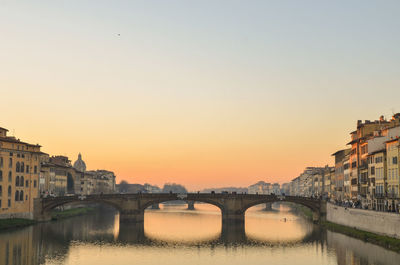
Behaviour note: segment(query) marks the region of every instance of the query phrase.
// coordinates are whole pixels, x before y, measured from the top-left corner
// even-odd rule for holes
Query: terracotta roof
[[[20,140],[13,137],[0,137],[0,141],[8,142],[17,143],[23,144],[27,144],[27,143],[20,141]]]
[[[27,146],[36,147],[42,147],[41,145],[35,144],[37,145],[33,144],[30,144],[22,141],[13,137],[0,137],[0,141],[9,142],[13,143],[26,144]]]
[[[368,156],[378,153],[385,151],[385,147],[384,149],[377,150],[373,152],[368,153]]]
[[[349,145],[357,142],[358,140],[359,139],[354,139],[356,140],[353,140],[347,143],[346,145]]]
[[[398,138],[393,138],[395,139],[391,139],[385,142],[386,143],[395,142],[393,141],[397,141],[400,139]]]
[[[331,156],[335,156],[337,154],[341,152],[343,152],[348,149],[343,149],[341,150],[340,150],[332,154],[331,155]]]

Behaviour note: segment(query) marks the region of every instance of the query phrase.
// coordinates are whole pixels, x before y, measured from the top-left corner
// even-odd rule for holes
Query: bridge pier
[[[228,224],[230,225],[224,224],[222,226],[221,235],[220,240],[224,242],[225,243],[233,243],[242,242],[246,241],[245,228],[245,227],[244,223],[238,224],[233,223],[235,224]]]
[[[136,212],[138,211],[121,211],[120,214],[120,222],[123,223],[140,223],[144,222],[144,211]]]
[[[160,208],[159,204],[157,202],[156,204],[152,204],[151,209],[154,209],[159,210]]]
[[[272,209],[272,203],[265,203],[265,206],[264,211],[271,211]]]
[[[38,213],[34,213],[34,220],[40,222],[44,222],[51,221],[52,219],[51,212],[49,211],[45,211]]]
[[[52,220],[51,219],[51,211],[43,208],[41,198],[40,200],[39,198],[34,200],[34,204],[33,215],[34,220],[41,222],[48,221]]]
[[[145,241],[144,228],[144,223],[121,223],[119,229],[118,240],[122,242],[126,242],[133,243],[131,242],[139,243]]]
[[[239,227],[243,226],[244,228],[245,221],[245,217],[244,213],[224,213],[223,211],[222,216],[222,225],[227,227],[231,226],[235,227]]]
[[[188,205],[187,210],[195,210],[194,203],[194,201],[188,201],[187,203]]]

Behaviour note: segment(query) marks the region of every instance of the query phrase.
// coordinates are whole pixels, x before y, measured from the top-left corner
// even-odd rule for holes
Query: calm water
[[[147,210],[145,214],[145,222],[143,226],[119,225],[119,214],[112,211],[103,211],[90,215],[72,218],[61,221],[45,223],[14,231],[0,233],[0,264],[83,264],[87,265],[120,264],[172,264],[176,265],[187,264],[286,264],[290,265],[351,264],[366,264],[399,265],[400,255],[371,244],[339,234],[323,230],[300,217],[285,205],[274,205],[274,211],[262,211],[262,206],[250,208],[246,214],[246,224],[245,231],[224,231],[221,227],[221,218],[218,208],[205,204],[196,204],[196,211],[187,211],[184,206],[165,206],[160,210]]]

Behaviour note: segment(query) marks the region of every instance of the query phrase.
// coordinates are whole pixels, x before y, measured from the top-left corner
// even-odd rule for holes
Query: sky
[[[123,179],[133,183],[148,183],[161,186],[166,182],[182,183],[191,191],[208,187],[247,186],[260,180],[283,183],[295,178],[307,166],[333,165],[332,153],[347,146],[350,132],[355,129],[357,120],[376,120],[382,114],[389,119],[393,112],[400,112],[399,98],[400,94],[400,1],[349,1],[234,1],[175,1],[99,1],[22,1],[0,0],[0,125],[22,140],[43,145],[42,150],[51,155],[65,155],[75,162],[80,151],[89,169],[107,169],[115,172],[118,182]]]

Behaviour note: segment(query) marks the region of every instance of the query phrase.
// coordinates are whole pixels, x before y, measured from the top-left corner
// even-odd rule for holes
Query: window
[[[18,161],[16,164],[16,172],[20,172],[20,164]]]
[[[0,181],[2,181],[3,175],[2,171],[0,169]]]
[[[13,165],[12,159],[13,158],[9,158],[9,168],[12,168],[12,163]]]
[[[18,187],[19,185],[19,176],[17,176],[15,182],[15,186]]]
[[[370,170],[370,175],[375,175],[375,168],[373,165]]]
[[[25,187],[29,187],[29,181],[27,179],[26,181],[25,185],[26,183]]]
[[[28,200],[28,195],[26,195],[25,198],[25,200]]]
[[[4,167],[3,166],[3,157],[0,157],[0,168]]]
[[[11,183],[12,181],[12,173],[13,172],[9,171],[8,178],[8,182]]]
[[[37,174],[37,166],[35,164],[34,169],[34,174]]]
[[[2,206],[2,201],[0,197],[0,209]]]
[[[20,172],[22,172],[23,174],[24,170],[24,162],[22,162],[21,165]]]
[[[25,192],[21,191],[20,194],[19,200],[22,201],[24,200],[24,195],[23,197],[24,193]]]
[[[30,173],[29,170],[29,165],[26,165],[26,173]]]
[[[24,178],[22,175],[20,178],[20,186],[23,187],[24,187]]]
[[[34,180],[34,187],[35,189],[37,185],[37,181],[35,180]]]
[[[369,146],[365,145],[361,147],[361,154],[364,154],[368,152],[368,147]]]
[[[397,157],[393,157],[392,160],[393,164],[397,164]]]
[[[8,207],[11,207],[11,201],[12,200],[8,199]]]
[[[16,191],[15,194],[15,201],[19,201],[19,191]]]
[[[2,195],[2,186],[0,184],[0,199]]]
[[[352,168],[356,168],[357,166],[357,164],[355,160],[354,162],[352,162],[351,166]]]

